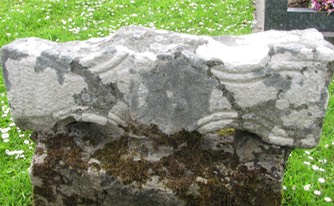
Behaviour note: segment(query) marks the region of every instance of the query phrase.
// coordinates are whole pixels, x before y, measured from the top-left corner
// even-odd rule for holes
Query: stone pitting
[[[251,132],[261,137],[263,141],[278,145],[294,147],[312,147],[318,143],[328,98],[327,88],[333,69],[334,54],[332,45],[324,41],[320,33],[313,29],[287,32],[271,31],[237,37],[218,37],[196,36],[132,26],[123,28],[109,37],[60,44],[35,38],[18,39],[2,48],[2,62],[13,119],[22,128],[37,131],[48,131],[58,122],[70,118],[75,121],[92,122],[113,127],[118,127],[120,132],[127,122],[134,120],[145,125],[155,124],[163,133],[172,134],[183,130],[196,131],[205,134],[224,128],[234,128]]]

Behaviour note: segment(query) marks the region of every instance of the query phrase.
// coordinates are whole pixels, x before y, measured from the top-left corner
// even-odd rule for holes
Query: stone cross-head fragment
[[[154,30],[138,27],[126,27],[108,37],[65,43],[57,43],[35,38],[19,39],[2,48],[2,65],[13,119],[21,128],[39,131],[47,131],[58,122],[70,123],[71,121],[92,122],[110,127],[121,133],[130,121],[145,125],[156,125],[162,133],[171,134],[184,130],[189,131],[197,131],[204,134],[225,128],[234,128],[247,131],[258,135],[267,143],[292,147],[312,147],[318,143],[328,98],[327,87],[331,78],[334,57],[332,45],[323,40],[322,35],[315,30],[284,32],[272,31],[238,37],[218,37],[196,36]]]

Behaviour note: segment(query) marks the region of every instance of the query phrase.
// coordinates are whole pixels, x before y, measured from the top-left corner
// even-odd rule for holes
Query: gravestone
[[[301,29],[314,28],[323,33],[326,39],[332,43],[334,43],[334,29],[333,25],[334,19],[334,15],[328,15],[326,11],[317,11],[310,8],[292,8],[288,7],[288,0],[265,0],[264,30],[268,30],[272,29],[279,30],[288,30]]]
[[[30,172],[33,189],[33,200],[35,205],[234,205],[280,205],[284,166],[292,148],[310,148],[318,144],[328,99],[327,89],[333,71],[334,49],[317,30],[311,29],[300,31],[270,31],[242,36],[223,36],[219,37],[197,36],[133,26],[123,28],[109,37],[62,43],[58,43],[36,38],[19,39],[1,48],[2,67],[13,119],[19,127],[35,131],[31,138],[37,143]]]

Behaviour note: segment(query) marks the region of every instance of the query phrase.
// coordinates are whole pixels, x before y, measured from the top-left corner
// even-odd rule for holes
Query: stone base
[[[288,148],[266,144],[258,137],[252,134],[232,129],[226,129],[203,136],[199,133],[181,132],[168,136],[161,133],[155,126],[139,128],[130,126],[123,137],[110,137],[110,132],[94,124],[88,123],[73,123],[66,127],[56,129],[51,133],[35,133],[32,137],[36,143],[36,149],[31,168],[31,179],[33,186],[33,201],[35,205],[98,205],[133,206],[152,205],[156,206],[189,205],[226,205],[230,206],[255,205],[281,205],[281,186],[285,162],[291,150]]]

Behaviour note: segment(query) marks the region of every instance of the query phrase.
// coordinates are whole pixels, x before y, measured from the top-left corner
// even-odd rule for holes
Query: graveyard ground
[[[61,42],[106,36],[121,27],[133,24],[185,33],[212,35],[237,35],[251,33],[252,29],[254,8],[252,0],[167,0],[161,1],[143,0],[30,0],[0,0],[0,47],[18,38],[33,36]],[[282,205],[332,205],[334,200],[334,83],[330,88],[331,97],[320,143],[316,148],[305,150],[295,149],[289,159],[284,181],[284,187],[282,191],[284,198]],[[29,139],[30,132],[19,130],[12,121],[1,72],[0,73],[0,179],[0,205],[30,205],[32,193],[28,170],[35,144]]]

